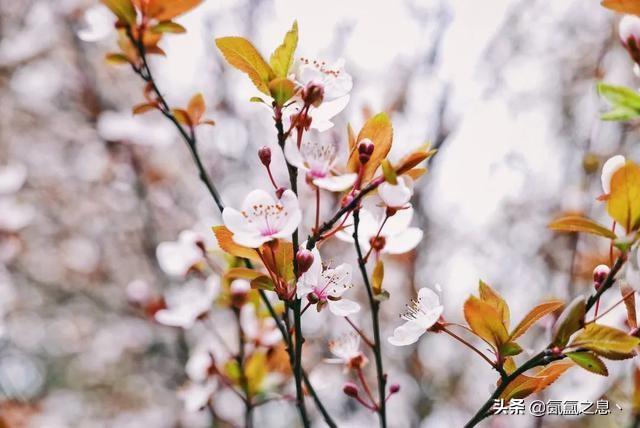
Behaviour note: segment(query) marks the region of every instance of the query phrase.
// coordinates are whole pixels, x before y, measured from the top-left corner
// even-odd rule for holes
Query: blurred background
[[[262,145],[276,146],[270,111],[248,100],[254,93],[249,79],[226,65],[213,43],[215,36],[238,35],[250,38],[265,55],[276,46],[295,18],[301,27],[298,55],[330,61],[343,57],[354,82],[351,101],[330,132],[336,142],[346,148],[346,122],[358,129],[370,114],[387,110],[394,123],[393,161],[428,140],[439,150],[416,190],[414,223],[426,232],[415,253],[388,259],[385,285],[392,297],[383,307],[383,338],[390,335],[407,300],[420,287],[441,283],[446,318],[462,321],[462,304],[481,277],[505,296],[517,321],[537,302],[552,297],[565,299],[590,291],[593,266],[608,260],[608,248],[595,239],[550,233],[545,225],[561,212],[581,212],[602,219],[605,209],[595,198],[601,193],[598,164],[615,153],[640,160],[637,129],[597,119],[606,106],[595,91],[596,80],[636,86],[632,63],[617,39],[617,17],[594,1],[491,0],[357,1],[206,0],[199,8],[178,19],[189,33],[162,39],[167,58],[153,57],[152,66],[170,105],[184,105],[195,92],[203,92],[214,127],[199,129],[200,149],[206,166],[227,205],[238,206],[249,189],[270,186],[255,151]],[[176,240],[181,230],[198,230],[215,247],[209,227],[222,222],[176,130],[157,113],[133,117],[130,107],[142,101],[142,83],[127,66],[107,66],[103,56],[116,47],[112,16],[94,0],[1,0],[0,5],[0,398],[0,427],[210,427],[210,412],[186,412],[177,392],[185,380],[184,366],[201,333],[160,326],[131,304],[137,290],[157,295],[181,285],[181,280],[165,273],[155,256],[158,244]],[[403,388],[389,403],[390,427],[461,427],[488,397],[497,377],[482,361],[445,336],[428,334],[415,346],[394,349],[385,342],[383,350],[389,377]],[[573,370],[544,393],[544,399],[594,400],[606,396],[612,403],[612,415],[599,417],[492,418],[486,427],[617,427],[630,419],[631,361],[610,363],[608,379]],[[348,328],[339,321],[311,310],[304,326],[309,342],[304,363],[316,388],[343,427],[375,426],[376,417],[352,405],[339,389],[346,378],[340,369],[323,364],[327,339]],[[276,400],[257,409],[259,427],[296,427],[295,406]],[[222,392],[214,394],[213,406],[226,421],[238,418],[236,398]],[[548,341],[549,325],[541,324],[525,338],[532,351]],[[353,248],[338,242],[325,246],[336,260],[354,261]],[[286,179],[280,154],[274,158],[276,178]],[[605,322],[622,324],[624,314],[613,310]],[[223,331],[228,320],[223,313],[218,321]],[[367,312],[358,321],[367,329]]]

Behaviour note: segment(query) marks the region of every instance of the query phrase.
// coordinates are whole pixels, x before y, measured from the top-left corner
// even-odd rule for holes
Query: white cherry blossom
[[[395,346],[406,346],[414,343],[430,328],[438,321],[443,311],[439,296],[434,291],[426,287],[424,287],[419,290],[417,299],[411,301],[407,306],[407,312],[401,316],[406,322],[394,330],[393,336],[388,338],[389,343]],[[434,287],[439,290],[439,284]]]
[[[413,194],[413,180],[405,175],[397,177],[397,184],[392,184],[386,181],[380,184],[378,188],[378,194],[386,206],[393,208],[401,208],[407,205]]]
[[[323,100],[321,104],[316,107],[311,107],[308,114],[312,119],[310,127],[321,132],[330,129],[333,125],[331,119],[342,111],[348,103],[353,84],[351,76],[344,69],[344,60],[338,60],[334,64],[328,65],[322,61],[300,58],[294,65],[293,79],[302,87],[307,87],[313,84],[323,87]],[[295,108],[300,109],[300,103],[296,103]]]
[[[249,193],[243,203],[241,212],[230,207],[226,207],[223,212],[223,220],[225,225],[233,234],[233,239],[237,244],[253,248],[258,248],[263,244],[274,239],[290,239],[292,234],[297,228],[301,219],[301,213],[296,194],[290,190],[284,190],[281,198],[277,200],[265,191],[257,189]]]
[[[360,311],[360,305],[356,302],[342,297],[345,291],[352,287],[352,269],[351,265],[344,263],[334,268],[323,268],[320,254],[316,247],[312,251],[314,256],[314,260],[309,270],[300,276],[297,285],[297,294],[299,298],[312,294],[314,299],[327,305],[330,311],[334,314],[340,316],[346,316]]]
[[[288,162],[301,170],[306,172],[308,179],[316,186],[331,191],[343,191],[351,187],[357,179],[357,174],[353,173],[348,173],[340,175],[336,174],[332,171],[337,159],[337,150],[334,144],[328,140],[316,142],[306,141],[302,143],[300,149],[294,140],[288,140],[285,145],[285,155]]]
[[[361,339],[359,335],[353,332],[350,332],[330,341],[328,346],[330,351],[336,358],[326,359],[325,362],[331,363],[342,364],[346,367],[353,367],[362,368],[368,361],[366,357],[360,349],[360,345]]]
[[[199,411],[206,407],[217,388],[217,381],[215,378],[211,378],[202,383],[190,382],[179,391],[179,397],[184,403],[185,409],[187,412],[194,413]]]
[[[422,238],[423,232],[418,228],[410,226],[413,215],[413,209],[410,203],[407,207],[399,210],[385,221],[385,211],[380,209],[374,211],[364,208],[360,209],[360,221],[358,231],[360,245],[364,253],[368,252],[372,245],[383,254],[402,254],[412,250],[418,245]],[[349,225],[335,235],[340,239],[347,242],[353,242],[353,231],[352,220],[347,220]]]
[[[210,310],[214,300],[219,292],[220,286],[218,277],[212,275],[206,281],[192,280],[181,286],[167,293],[165,297],[167,308],[159,310],[155,315],[156,321],[167,326],[178,327],[188,329],[192,327],[198,319],[205,315]]]
[[[638,40],[640,40],[640,17],[632,15],[625,15],[621,20],[619,24],[619,36],[623,43],[627,46],[629,39],[633,39],[637,43]]]
[[[204,255],[202,247],[203,243],[202,237],[194,232],[189,230],[185,230],[180,233],[177,241],[166,241],[159,244],[156,250],[156,256],[161,269],[170,276],[184,276],[195,265],[204,260]]]

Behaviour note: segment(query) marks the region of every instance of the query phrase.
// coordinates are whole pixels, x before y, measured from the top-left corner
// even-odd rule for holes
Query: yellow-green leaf
[[[507,303],[494,289],[480,279],[479,284],[479,289],[480,299],[485,302],[494,307],[500,316],[504,326],[508,329],[510,322],[510,311]]]
[[[249,259],[255,261],[259,261],[260,257],[255,249],[242,246],[234,242],[231,236],[233,236],[232,232],[222,225],[218,226],[214,226],[212,229],[216,237],[219,246],[222,250],[231,255],[236,257]]]
[[[372,289],[375,295],[381,294],[382,289],[382,285],[384,277],[384,265],[382,260],[378,260],[374,268],[372,275]]]
[[[382,163],[381,163],[383,174],[385,178],[385,181],[393,185],[397,185],[398,182],[396,173],[388,159],[383,159]]]
[[[571,215],[554,220],[549,226],[550,229],[561,232],[583,232],[612,239],[616,239],[616,234],[609,229],[599,224],[592,220],[585,217],[575,215]]]
[[[252,269],[241,267],[235,267],[237,268],[232,268],[225,272],[224,277],[225,280],[243,279],[251,281],[264,275],[260,272]]]
[[[569,346],[576,349],[584,348],[592,351],[601,356],[607,358],[618,359],[625,355],[631,356],[633,349],[640,343],[640,339],[630,335],[623,331],[615,328],[595,323],[590,323],[574,339]]]
[[[292,98],[296,91],[295,84],[290,80],[286,78],[277,78],[272,80],[269,84],[269,88],[271,96],[274,100],[277,106],[282,107],[288,100]]]
[[[274,72],[254,46],[247,40],[241,37],[223,37],[215,40],[217,46],[229,64],[241,71],[247,74],[257,89],[266,94],[270,95],[269,85],[268,84],[274,76]]]
[[[249,395],[253,396],[262,391],[264,381],[268,373],[267,356],[263,351],[254,351],[245,363],[245,374],[248,384]]]
[[[106,62],[111,65],[117,65],[130,64],[130,60],[125,55],[117,53],[110,53],[105,56],[105,58]]]
[[[492,346],[497,349],[504,343],[508,342],[509,336],[500,315],[496,309],[488,303],[474,296],[470,296],[466,301],[464,305],[464,316],[469,326],[473,332]]]
[[[553,300],[539,304],[531,310],[513,330],[510,336],[510,340],[515,340],[521,336],[536,322],[543,317],[561,308],[565,304],[561,301],[557,300]]]
[[[393,137],[393,130],[391,122],[386,113],[380,113],[367,120],[358,135],[355,146],[363,140],[370,139],[374,145],[374,150],[369,160],[364,167],[363,181],[366,181],[373,177],[382,160],[386,157],[391,148]],[[357,149],[352,151],[347,166],[350,171],[357,172],[361,166]]]
[[[169,33],[178,34],[185,33],[186,29],[181,25],[177,23],[170,21],[164,21],[157,24],[151,28],[151,32],[158,34]]]
[[[293,60],[298,41],[298,28],[297,21],[294,21],[291,30],[287,32],[282,43],[272,54],[270,58],[270,64],[275,76],[283,78],[287,77],[290,68]]]
[[[260,276],[255,278],[250,281],[251,289],[259,289],[272,291],[276,287],[273,281],[270,277],[265,275]]]
[[[103,4],[109,8],[116,16],[119,20],[127,24],[131,25],[135,25],[136,21],[136,11],[131,1],[132,0],[101,0]]]
[[[565,354],[579,366],[590,372],[604,376],[608,376],[608,371],[606,366],[602,360],[596,355],[590,352],[570,352]]]
[[[640,167],[632,161],[627,161],[626,165],[614,173],[611,179],[611,191],[607,200],[607,208],[609,215],[621,225],[629,232],[637,228],[640,217]]]
[[[581,296],[574,299],[563,311],[555,324],[553,345],[564,347],[570,339],[571,335],[584,326],[584,320],[586,309],[586,303],[584,297]]]
[[[504,357],[513,356],[520,354],[523,350],[523,348],[518,344],[514,342],[508,342],[502,345],[501,344],[499,351],[500,355]]]

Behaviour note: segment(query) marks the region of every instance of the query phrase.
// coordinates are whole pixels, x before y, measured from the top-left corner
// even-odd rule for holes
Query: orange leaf
[[[559,378],[563,373],[574,365],[572,361],[560,361],[549,364],[532,376],[522,374],[512,381],[503,392],[500,397],[506,400],[517,399],[521,399],[533,394],[541,391],[549,386]]]
[[[391,122],[386,113],[380,113],[367,120],[358,135],[355,146],[365,139],[370,139],[374,145],[374,150],[369,160],[364,167],[363,181],[366,181],[373,177],[382,160],[386,157],[391,148],[393,136],[393,130]],[[346,167],[351,171],[358,172],[360,167],[359,155],[356,147],[351,154]]]
[[[627,161],[626,165],[614,173],[611,179],[611,191],[607,203],[608,214],[629,232],[637,228],[640,217],[640,167],[632,161]]]
[[[133,115],[143,114],[144,113],[157,109],[157,105],[153,103],[142,103],[144,104],[140,104],[133,106],[132,111]]]
[[[188,126],[189,127],[193,126],[193,121],[192,123],[191,118],[186,110],[182,109],[172,109],[172,113],[176,120],[182,125]]]
[[[504,299],[492,288],[487,284],[481,280],[479,282],[479,287],[480,299],[494,307],[502,319],[503,325],[507,328],[509,327],[510,319],[510,311],[508,305]]]
[[[531,310],[514,329],[510,336],[510,340],[514,340],[521,336],[536,322],[543,317],[563,307],[564,303],[558,300],[552,300],[554,301],[545,302],[538,305]]]
[[[635,289],[628,284],[624,284],[620,286],[620,290],[623,297],[627,313],[627,320],[630,328],[634,329],[638,327],[636,311],[635,296]]]
[[[601,3],[604,7],[615,11],[621,13],[629,14],[640,15],[640,1],[636,0],[603,0]]]
[[[187,109],[188,114],[193,124],[197,124],[200,123],[200,120],[205,111],[205,103],[203,95],[199,93],[194,95],[189,102]]]
[[[185,13],[199,5],[204,0],[149,0],[146,12],[146,16],[162,21],[170,20],[175,17],[184,13]]]
[[[211,227],[216,237],[218,244],[222,250],[231,255],[236,257],[245,258],[255,261],[259,261],[260,258],[256,250],[251,248],[245,247],[235,243],[232,238],[232,232],[222,225]]]
[[[422,162],[428,159],[435,154],[437,150],[433,149],[434,150],[430,149],[429,145],[425,145],[425,146],[411,153],[401,160],[396,167],[396,173],[400,175],[408,172],[416,166]]]
[[[464,315],[467,322],[472,331],[496,349],[502,344],[507,342],[509,338],[508,333],[497,310],[492,306],[474,296],[470,296],[464,304]]]

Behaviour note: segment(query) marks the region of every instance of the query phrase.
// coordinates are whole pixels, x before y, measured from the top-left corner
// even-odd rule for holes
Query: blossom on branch
[[[358,231],[360,245],[365,254],[371,249],[383,254],[402,254],[412,250],[418,245],[422,238],[423,232],[418,227],[409,227],[413,216],[413,208],[409,204],[407,207],[399,210],[393,215],[388,218],[384,210],[375,210],[380,212],[375,213],[365,208],[360,209],[360,221]],[[350,224],[335,235],[340,239],[347,242],[353,242],[353,230],[352,221],[349,221]]]
[[[331,141],[318,142],[304,141],[298,149],[296,142],[288,140],[285,145],[285,155],[288,162],[301,170],[306,172],[307,181],[318,187],[331,191],[343,191],[351,187],[357,179],[357,174],[353,173],[340,174],[335,174],[333,170],[337,157],[337,151],[335,146]]]
[[[225,225],[233,234],[232,238],[237,244],[252,248],[258,248],[263,244],[275,239],[290,239],[292,234],[297,228],[301,220],[301,212],[297,198],[294,192],[286,189],[278,201],[265,191],[257,189],[249,193],[243,202],[241,212],[230,207],[226,207],[223,212],[223,220]]]
[[[315,247],[312,251],[314,256],[314,260],[309,270],[300,276],[297,285],[297,296],[300,298],[307,296],[310,302],[318,304],[318,311],[326,304],[333,314],[340,316],[346,316],[360,311],[360,306],[357,302],[341,297],[347,290],[352,287],[352,269],[351,265],[344,263],[334,268],[325,268],[322,264],[321,255]]]
[[[405,346],[415,343],[429,328],[433,327],[439,319],[444,309],[440,302],[440,298],[434,291],[426,287],[422,287],[418,293],[418,298],[411,301],[407,306],[407,311],[401,316],[406,322],[394,330],[393,336],[388,338],[389,343],[395,346]],[[439,290],[439,284],[434,287]]]
[[[156,321],[167,326],[178,327],[186,329],[192,328],[196,321],[207,314],[211,308],[213,302],[219,292],[220,288],[219,279],[215,276],[210,276],[205,282],[194,280],[188,282],[179,288],[168,293],[165,297],[167,308],[154,313]]]
[[[380,184],[378,188],[378,194],[387,207],[398,209],[406,206],[409,202],[413,194],[413,182],[411,178],[406,176],[399,176],[397,179],[397,184],[392,184],[386,181]]]

